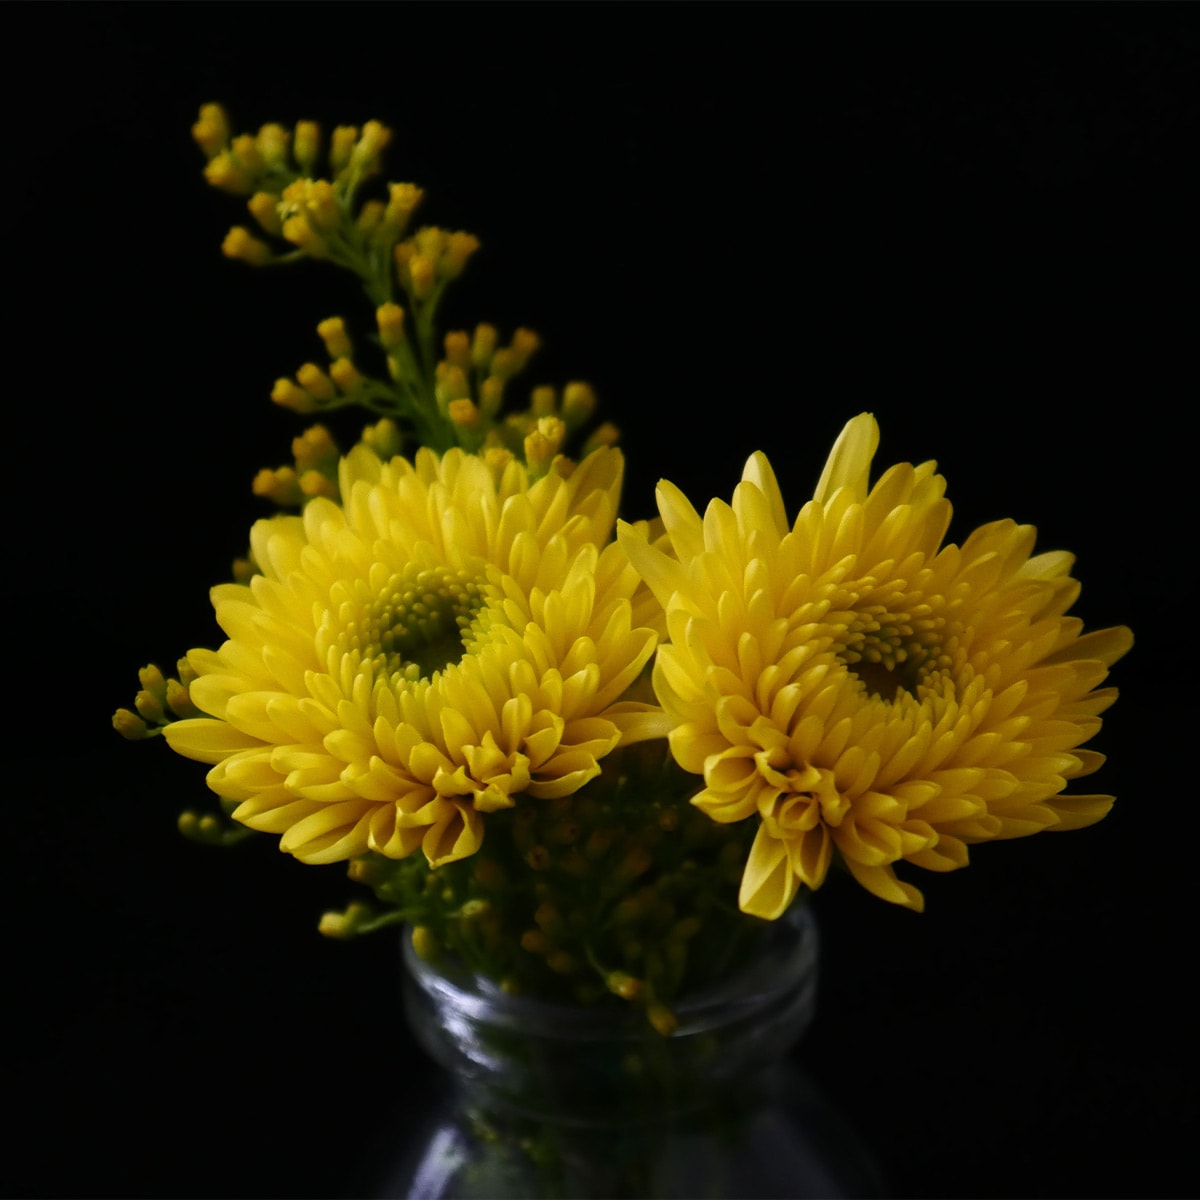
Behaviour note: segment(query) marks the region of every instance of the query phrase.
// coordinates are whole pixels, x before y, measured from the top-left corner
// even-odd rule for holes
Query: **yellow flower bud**
[[[412,183],[394,183],[389,185],[389,198],[386,208],[386,219],[389,224],[395,227],[398,232],[403,233],[413,213],[423,198],[424,191]]]
[[[338,388],[347,393],[353,392],[362,386],[364,382],[363,378],[349,358],[339,357],[330,365],[330,375]]]
[[[200,711],[191,700],[188,688],[177,679],[171,679],[166,682],[166,696],[167,706],[176,717],[183,719],[199,716]]]
[[[328,252],[325,241],[304,216],[293,215],[282,222],[281,233],[284,238],[314,258],[322,258],[327,256]]]
[[[561,415],[570,428],[576,428],[592,417],[597,403],[595,392],[586,382],[569,382],[564,389]]]
[[[235,226],[230,229],[222,244],[222,253],[229,258],[243,261],[255,266],[264,265],[274,257],[268,245],[252,235],[248,230],[241,226]]]
[[[242,827],[230,828],[220,817],[210,813],[200,815],[192,811],[186,811],[180,814],[177,823],[179,831],[183,836],[209,846],[225,846],[233,844],[251,835],[251,831]]]
[[[146,689],[142,689],[137,694],[135,700],[135,707],[139,715],[148,723],[159,724],[165,720],[162,701],[152,692]]]
[[[480,405],[483,413],[489,417],[495,416],[499,411],[503,402],[504,380],[492,374],[483,383],[480,387]]]
[[[369,120],[362,128],[361,136],[354,146],[351,156],[351,165],[357,168],[364,174],[369,174],[378,169],[380,154],[390,141],[392,136],[391,130],[376,120]]]
[[[477,429],[481,422],[481,415],[478,408],[472,400],[464,397],[452,400],[448,404],[447,409],[450,419],[458,429]]]
[[[399,428],[391,418],[382,418],[377,424],[363,428],[362,442],[370,447],[382,460],[387,461],[399,454],[402,448],[402,438]]]
[[[439,267],[441,276],[446,279],[456,279],[462,272],[470,256],[479,249],[480,244],[478,238],[471,234],[463,232],[456,232],[449,235]]]
[[[299,478],[299,487],[305,497],[323,496],[336,499],[338,494],[337,486],[333,480],[318,470],[311,469],[304,472]]]
[[[491,359],[491,375],[505,381],[515,373],[517,369],[514,356],[510,348],[497,350]]]
[[[524,931],[520,939],[520,945],[528,954],[544,954],[548,945],[544,934],[540,930],[531,928]]]
[[[233,138],[230,144],[230,152],[243,171],[250,176],[258,176],[264,168],[264,162],[256,144],[256,140],[252,135],[242,134]]]
[[[635,1000],[641,992],[643,987],[642,981],[622,971],[613,971],[606,977],[605,982],[609,991],[625,1000]]]
[[[468,336],[465,331],[452,331],[445,334],[444,343],[446,357],[449,362],[464,372],[470,367],[470,344]]]
[[[296,373],[297,382],[313,397],[319,402],[323,401],[327,402],[336,398],[336,392],[330,378],[320,367],[313,363],[304,363]]]
[[[425,255],[418,254],[412,256],[408,264],[412,292],[417,299],[424,299],[431,295],[435,285],[435,265],[433,260]]]
[[[490,363],[496,347],[497,339],[497,330],[489,324],[481,323],[475,329],[471,345],[471,362],[478,369],[486,368]]]
[[[399,346],[404,340],[404,326],[405,312],[400,306],[394,303],[389,302],[380,306],[376,311],[376,320],[382,344],[385,350],[392,350]]]
[[[538,417],[555,415],[557,406],[557,393],[555,387],[544,385],[533,389],[531,393],[531,412]]]
[[[443,361],[438,364],[436,371],[437,383],[436,389],[439,399],[444,403],[470,395],[470,390],[465,375],[461,369],[449,363]]]
[[[160,700],[164,700],[166,695],[166,681],[160,669],[152,663],[138,670],[138,676],[141,687],[157,696]]]
[[[150,731],[145,721],[134,712],[126,708],[119,708],[113,715],[112,722],[114,730],[127,740],[141,740],[151,735]]]
[[[341,219],[341,210],[336,192],[328,180],[319,179],[314,181],[306,181],[306,186],[300,203],[311,224],[319,231],[331,231],[337,228]]]
[[[212,186],[234,194],[247,194],[253,191],[253,176],[238,163],[229,150],[222,150],[210,160],[204,169],[205,178]]]
[[[212,814],[205,814],[200,817],[196,827],[196,833],[201,840],[207,841],[216,844],[220,844],[222,828],[220,820]]]
[[[290,134],[282,125],[270,123],[260,127],[255,142],[256,149],[264,164],[268,166],[278,166],[286,163],[289,150]]]
[[[540,345],[540,339],[534,331],[524,328],[518,328],[514,333],[510,345],[510,351],[513,357],[512,375],[518,372],[526,365],[528,360]]]
[[[303,206],[309,193],[312,181],[304,178],[298,178],[286,185],[281,194],[281,200],[289,214],[296,212]]]
[[[549,467],[554,457],[559,451],[566,434],[566,427],[558,417],[543,417],[538,420],[536,428],[525,437],[524,444],[526,462],[532,471],[542,475]]]
[[[678,1020],[674,1013],[666,1006],[660,1003],[654,1003],[647,1008],[647,1016],[651,1024],[661,1036],[669,1036],[674,1033],[678,1026]]]
[[[334,173],[342,171],[348,164],[358,139],[358,128],[351,126],[340,126],[335,128],[332,135],[329,158],[331,168]]]
[[[335,464],[338,458],[338,448],[327,428],[318,424],[308,428],[292,441],[292,452],[298,470],[329,468]]]
[[[434,961],[440,953],[440,946],[434,933],[429,928],[422,926],[413,926],[411,934],[412,946],[417,955],[425,961]]]
[[[531,475],[539,477],[546,474],[554,456],[554,451],[543,435],[535,431],[524,438],[524,456]]]
[[[414,235],[413,240],[418,253],[435,261],[439,259],[445,250],[448,236],[444,231],[435,226],[427,226],[419,229]]]
[[[345,324],[343,318],[334,316],[326,319],[319,323],[316,331],[323,341],[327,352],[331,359],[352,356],[352,346],[345,329]]]
[[[581,452],[581,457],[585,457],[597,449],[613,446],[619,439],[620,435],[618,427],[609,421],[600,426],[589,435]]]
[[[259,471],[252,482],[253,494],[265,498],[282,507],[297,506],[303,502],[304,495],[300,487],[296,472],[292,467],[284,466],[277,469],[264,468]]]
[[[310,413],[316,410],[317,405],[313,396],[298,386],[292,379],[281,378],[276,381],[271,394],[271,398],[276,404],[301,414]]]
[[[247,201],[247,206],[251,214],[265,232],[276,236],[280,235],[282,227],[278,209],[279,205],[279,197],[271,193],[263,192],[257,192]]]
[[[318,926],[318,932],[327,937],[340,939],[352,936],[356,933],[359,925],[370,916],[370,910],[363,904],[351,903],[344,912],[329,911],[321,916]]]
[[[567,434],[565,423],[557,416],[552,415],[539,417],[537,423],[538,431],[560,447],[565,439]]]
[[[536,422],[527,411],[523,412],[510,413],[503,420],[509,443],[514,440],[521,441],[536,429]]]
[[[305,174],[310,173],[319,153],[320,143],[320,128],[317,123],[310,121],[301,121],[296,124],[293,139],[293,152],[295,160]]]
[[[202,105],[199,111],[199,120],[192,126],[192,136],[209,160],[214,157],[227,146],[230,134],[230,128],[227,114],[221,105],[212,103]]]
[[[386,213],[385,206],[381,201],[373,199],[368,201],[363,205],[355,222],[357,230],[367,238],[373,234],[383,225]]]

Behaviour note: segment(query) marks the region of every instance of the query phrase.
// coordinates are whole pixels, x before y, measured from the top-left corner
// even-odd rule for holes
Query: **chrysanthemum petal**
[[[760,828],[751,849],[739,890],[739,906],[744,912],[772,921],[784,913],[798,890],[799,881],[792,868],[785,844],[767,833],[764,826]]]
[[[1133,642],[1132,630],[1122,626],[1093,631],[1078,638],[1045,662],[1070,660],[1095,659],[1107,666],[1111,665],[1131,649]]]
[[[849,421],[838,436],[824,467],[814,492],[814,501],[822,504],[841,488],[848,488],[857,499],[865,499],[867,495],[870,466],[879,442],[879,428],[872,414],[862,413]]]
[[[232,753],[261,746],[260,740],[224,722],[205,718],[191,718],[174,722],[164,727],[163,734],[171,748],[182,755],[205,763],[217,763]]]
[[[788,532],[788,524],[781,492],[775,474],[767,457],[763,452],[759,451],[751,455],[744,467],[742,480],[751,485],[765,498],[770,515],[769,527],[781,538]]]
[[[892,867],[869,866],[852,859],[847,859],[847,865],[857,881],[873,894],[886,901],[921,912],[924,908],[924,897],[918,889],[898,880]]]
[[[1084,828],[1102,819],[1109,811],[1115,801],[1114,796],[1102,795],[1058,795],[1048,804],[1060,818],[1058,824],[1052,827],[1056,832]]]

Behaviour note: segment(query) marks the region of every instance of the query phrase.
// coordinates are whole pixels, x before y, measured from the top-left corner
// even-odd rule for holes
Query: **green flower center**
[[[870,693],[886,701],[894,700],[900,690],[916,696],[919,687],[934,673],[951,664],[942,649],[947,627],[944,617],[931,615],[925,604],[913,604],[909,610],[868,604],[847,614],[844,636],[835,647],[835,652]]]
[[[465,638],[477,612],[486,602],[486,581],[466,571],[454,571],[442,567],[421,570],[411,566],[403,572],[392,575],[371,606],[360,647],[366,657],[374,658],[381,671],[413,681],[427,677],[460,660],[466,651]]]

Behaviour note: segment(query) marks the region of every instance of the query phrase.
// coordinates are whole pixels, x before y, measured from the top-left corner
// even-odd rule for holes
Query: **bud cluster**
[[[740,930],[747,937],[755,929],[736,908],[736,888],[747,850],[744,828],[712,822],[687,802],[691,784],[673,766],[661,743],[629,747],[610,757],[604,775],[570,798],[531,803],[491,815],[485,845],[471,858],[429,871],[418,855],[397,862],[369,854],[350,863],[350,878],[370,886],[387,908],[382,918],[363,905],[324,918],[321,931],[337,937],[367,931],[397,914],[414,925],[414,945],[424,957],[452,955],[512,992],[587,1004],[627,1002],[641,1008],[658,1031],[668,1033],[675,1027],[670,1005],[683,989],[719,979]],[[695,937],[702,927],[721,936]]]
[[[292,441],[293,464],[273,469],[264,467],[254,479],[252,489],[255,494],[270,500],[280,507],[301,506],[307,499],[317,496],[336,498],[338,494],[337,467],[339,454],[338,448],[327,428],[318,424],[311,427]]]
[[[554,388],[535,388],[527,410],[502,415],[508,380],[523,370],[540,341],[532,331],[518,328],[507,346],[499,346],[495,327],[481,323],[472,336],[456,330],[438,341],[436,313],[446,287],[459,277],[480,245],[474,234],[431,226],[410,227],[425,194],[416,184],[387,182],[384,197],[359,199],[359,187],[381,171],[381,154],[392,138],[391,130],[376,121],[335,128],[324,147],[321,129],[313,122],[299,122],[293,130],[271,123],[256,132],[235,135],[221,105],[203,105],[192,135],[208,159],[204,175],[213,186],[245,198],[252,225],[235,225],[224,238],[223,253],[257,267],[308,257],[326,261],[356,273],[374,310],[374,326],[358,354],[341,317],[330,317],[317,328],[330,359],[325,365],[307,361],[292,376],[277,379],[271,394],[276,403],[305,415],[357,404],[408,427],[419,443],[441,451],[457,446],[473,451],[502,446],[526,462],[534,475],[543,475],[593,413],[596,399],[587,384],[568,383],[560,401]],[[311,494],[297,481],[262,477],[261,487],[288,504]],[[606,424],[574,451],[583,454],[616,440],[616,428]],[[319,175],[323,150],[328,176]]]
[[[121,708],[114,713],[112,723],[115,730],[129,740],[140,740],[157,735],[165,725],[174,720],[194,717],[202,715],[192,702],[188,689],[197,676],[186,658],[181,658],[177,665],[178,677],[166,677],[156,664],[152,663],[138,670],[140,689],[135,698],[133,709]]]

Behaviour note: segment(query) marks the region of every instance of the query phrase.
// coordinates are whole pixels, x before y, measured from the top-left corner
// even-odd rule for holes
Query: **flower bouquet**
[[[519,1163],[536,1163],[544,1191],[669,1191],[662,1173],[622,1174],[647,1152],[607,1150],[616,1167],[599,1183],[581,1184],[575,1142],[540,1135],[554,1108],[600,1094],[613,1106],[675,1113],[679,1092],[720,1085],[722,1063],[761,1066],[798,1033],[809,1010],[813,934],[803,903],[833,871],[846,872],[882,901],[921,910],[910,867],[946,873],[966,865],[971,844],[1093,824],[1110,809],[1112,796],[1064,792],[1103,761],[1085,747],[1117,693],[1101,684],[1133,639],[1125,627],[1086,633],[1068,612],[1079,591],[1068,552],[1034,553],[1035,529],[1001,520],[945,545],[951,509],[934,462],[896,464],[871,479],[880,430],[870,413],[851,417],[832,448],[809,502],[789,514],[767,455],[754,452],[731,496],[698,506],[664,479],[653,520],[619,521],[623,463],[614,426],[595,423],[596,395],[583,381],[513,393],[539,342],[530,330],[442,330],[438,305],[479,246],[473,235],[413,223],[424,194],[414,183],[377,183],[390,132],[378,122],[334,129],[326,147],[311,121],[233,137],[223,109],[206,104],[193,130],[210,184],[245,200],[255,228],[233,227],[223,253],[259,268],[316,258],[357,275],[372,311],[369,328],[337,314],[316,327],[327,357],[276,381],[273,401],[305,416],[365,408],[374,420],[344,452],[327,424],[314,424],[293,441],[291,462],[259,472],[253,490],[280,511],[253,524],[247,554],[211,596],[224,644],[188,652],[174,675],[146,666],[134,707],[116,712],[116,729],[208,764],[214,809],[180,817],[183,833],[219,845],[264,833],[305,864],[344,864],[362,897],[320,919],[321,933],[342,938],[407,924],[416,1014],[439,1003],[456,1011],[426,1043],[468,1075],[519,1078],[508,1125],[476,1105],[472,1126],[516,1155],[504,1186],[495,1173],[420,1194],[529,1194]],[[593,1074],[552,1086],[556,1046]],[[714,996],[741,1015],[734,1031],[711,1016]],[[622,1050],[592,1032],[592,1019],[616,1023]],[[573,1033],[546,1033],[567,1012]]]

